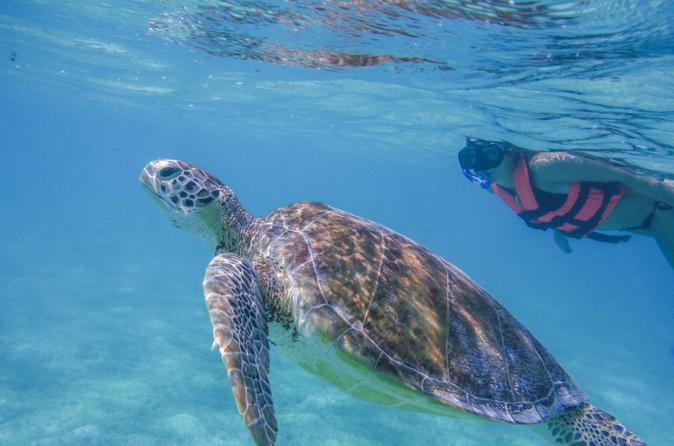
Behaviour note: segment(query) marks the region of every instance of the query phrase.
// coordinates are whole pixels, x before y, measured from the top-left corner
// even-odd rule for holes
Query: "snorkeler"
[[[604,160],[581,157],[565,152],[538,152],[521,148],[505,142],[468,138],[466,145],[458,154],[460,164],[466,177],[494,193],[525,221],[528,226],[541,230],[553,229],[555,242],[565,252],[571,252],[567,237],[585,238],[614,243],[628,240],[632,236],[607,234],[598,231],[622,231],[654,237],[667,260],[674,269],[674,181],[657,177],[638,174]]]

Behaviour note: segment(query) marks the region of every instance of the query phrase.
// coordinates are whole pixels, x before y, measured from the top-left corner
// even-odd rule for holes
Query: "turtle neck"
[[[218,252],[231,252],[243,255],[247,254],[250,249],[250,233],[255,224],[258,219],[245,210],[231,190],[228,197],[221,203],[221,232],[217,249]]]

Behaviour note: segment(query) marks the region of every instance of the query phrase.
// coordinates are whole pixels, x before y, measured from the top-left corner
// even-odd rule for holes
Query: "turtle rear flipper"
[[[255,271],[249,263],[233,254],[222,254],[215,257],[208,266],[203,283],[206,302],[213,328],[213,336],[227,370],[231,387],[239,412],[257,444],[261,446],[273,446],[276,438],[277,427],[268,377],[269,369],[269,352],[268,329],[264,314],[264,306]]]
[[[576,408],[570,409],[558,416],[551,419],[547,422],[547,430],[553,437],[553,443],[566,446],[646,446],[646,443],[639,439],[636,435],[629,431],[611,415],[589,404],[586,403]]]

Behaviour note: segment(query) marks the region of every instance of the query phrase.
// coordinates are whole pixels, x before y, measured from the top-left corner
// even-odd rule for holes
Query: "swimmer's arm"
[[[610,181],[620,182],[636,192],[665,202],[674,206],[674,180],[663,180],[654,176],[638,174],[621,167],[615,166],[602,161],[575,156],[565,152],[551,152],[549,153],[540,153],[534,156],[529,164],[530,169],[535,182],[540,182],[544,184],[557,183],[567,183],[581,181],[605,182]]]

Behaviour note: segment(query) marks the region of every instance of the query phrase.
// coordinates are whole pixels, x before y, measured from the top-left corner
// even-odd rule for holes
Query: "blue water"
[[[440,10],[402,9],[382,1],[317,11],[312,2],[237,2],[236,17],[224,1],[125,1],[113,2],[4,0],[0,6],[0,349],[0,445],[253,445],[234,405],[219,356],[211,351],[211,330],[202,297],[201,279],[212,252],[192,235],[174,228],[147,198],[136,178],[146,161],[161,157],[181,158],[214,173],[235,190],[244,205],[258,216],[298,200],[319,200],[385,224],[432,249],[470,274],[534,333],[599,406],[615,415],[651,445],[674,445],[674,308],[672,297],[673,272],[651,239],[637,237],[619,246],[572,240],[573,254],[564,254],[553,244],[551,234],[531,230],[494,198],[463,178],[455,158],[466,137],[501,138],[529,148],[582,150],[613,158],[660,176],[674,176],[674,4],[667,1],[613,1],[517,2],[433,3]],[[542,441],[527,428],[406,413],[356,400],[320,382],[277,354],[272,354],[272,384],[280,428],[278,445],[539,445]],[[366,68],[316,63],[317,51],[392,56]]]

